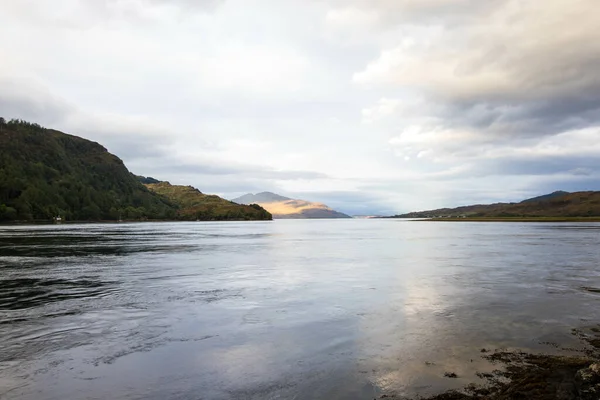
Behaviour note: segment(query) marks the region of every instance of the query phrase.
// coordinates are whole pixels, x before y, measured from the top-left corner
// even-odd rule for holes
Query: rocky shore
[[[563,349],[566,351],[579,353],[575,355],[563,356],[539,354],[533,354],[517,351],[506,351],[481,349],[482,357],[493,363],[498,364],[498,368],[492,373],[477,374],[487,382],[481,385],[471,384],[460,391],[452,391],[426,398],[418,398],[414,400],[513,400],[517,399],[532,400],[600,400],[600,325],[579,329],[574,329],[573,334],[578,336],[586,345],[584,350]],[[392,394],[384,394],[380,398],[407,400]],[[452,377],[450,371],[446,377]]]

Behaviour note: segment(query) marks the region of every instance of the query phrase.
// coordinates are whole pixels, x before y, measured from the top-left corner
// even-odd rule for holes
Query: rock
[[[600,384],[595,384],[597,385],[590,386],[584,389],[579,390],[579,399],[584,400],[598,400],[600,397]]]
[[[575,378],[578,388],[579,395],[581,400],[596,400],[600,399],[600,363],[593,363],[587,367],[579,370],[576,374]]]
[[[580,382],[584,384],[589,384],[593,383],[596,377],[596,374],[589,368],[583,368],[578,371],[576,375],[576,379]]]
[[[600,382],[600,363],[593,363],[587,367],[579,370],[576,375],[576,379],[580,382],[584,384],[591,384]]]

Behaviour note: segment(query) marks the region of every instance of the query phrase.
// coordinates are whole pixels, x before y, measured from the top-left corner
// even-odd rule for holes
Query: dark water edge
[[[104,398],[253,399],[374,399],[385,395],[406,398],[433,396],[450,389],[463,389],[470,383],[483,384],[498,366],[482,356],[481,349],[522,350],[524,354],[577,355],[585,347],[570,329],[600,321],[599,224],[418,224],[389,220],[300,221],[110,224],[0,227],[0,397],[12,399]]]

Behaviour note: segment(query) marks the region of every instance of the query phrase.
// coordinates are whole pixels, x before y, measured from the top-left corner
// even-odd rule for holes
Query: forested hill
[[[129,172],[121,160],[97,143],[23,121],[12,120],[7,122],[0,119],[0,220],[49,220],[56,216],[69,220],[100,220],[135,219],[169,219],[175,216],[176,206],[164,198],[152,193]]]
[[[98,143],[26,122],[17,120],[6,121],[0,117],[0,221],[47,221],[59,216],[66,221],[108,220],[141,220],[204,219],[208,220],[231,219],[240,214],[239,219],[271,219],[259,210],[245,206],[233,205],[228,208],[229,213],[221,216],[216,207],[208,206],[199,214],[192,214],[187,206],[148,189],[137,176],[130,173],[121,160]],[[228,202],[215,196],[206,196],[205,201],[215,204],[215,198]],[[151,178],[143,178],[148,183],[160,182]]]

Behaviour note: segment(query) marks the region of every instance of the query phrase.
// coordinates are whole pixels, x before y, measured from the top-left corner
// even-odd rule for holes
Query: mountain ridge
[[[399,214],[386,218],[499,218],[522,217],[600,217],[600,191],[590,191],[572,192],[556,191],[551,193],[527,199],[517,203],[502,203],[469,205],[452,208],[444,208]]]
[[[569,192],[559,190],[548,194],[542,195],[527,199],[521,201],[520,203],[529,203],[539,201],[543,201],[550,200],[554,198],[569,194]]]

